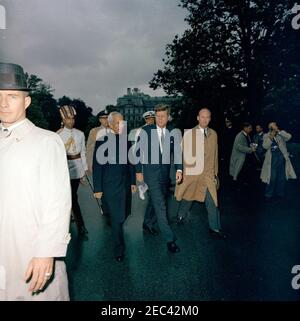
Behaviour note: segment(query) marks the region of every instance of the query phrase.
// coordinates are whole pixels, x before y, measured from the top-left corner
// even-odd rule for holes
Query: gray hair
[[[124,116],[120,113],[116,111],[112,112],[108,115],[108,123],[111,125],[113,122],[114,117],[117,115],[121,116],[122,117]]]

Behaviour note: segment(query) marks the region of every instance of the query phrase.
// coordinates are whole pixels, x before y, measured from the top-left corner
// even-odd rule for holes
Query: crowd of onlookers
[[[277,198],[281,198],[284,196],[285,184],[288,179],[295,179],[296,175],[290,160],[289,154],[286,144],[292,137],[290,133],[280,128],[276,122],[270,122],[266,132],[261,124],[255,125],[255,132],[252,136],[253,130],[253,126],[247,122],[243,123],[241,127],[241,131],[237,133],[233,127],[232,123],[229,119],[225,119],[225,129],[220,137],[221,157],[222,170],[225,177],[228,173],[232,178],[238,191],[253,188],[257,185],[259,179],[266,184],[264,197],[266,201],[271,201]]]

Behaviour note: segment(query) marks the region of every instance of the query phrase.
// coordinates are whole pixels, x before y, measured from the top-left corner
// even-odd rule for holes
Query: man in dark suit
[[[134,166],[128,162],[128,150],[130,146],[128,144],[127,133],[123,125],[123,116],[117,112],[113,112],[108,115],[108,120],[111,131],[101,137],[96,142],[93,160],[93,171],[94,197],[99,199],[104,198],[110,215],[115,258],[117,262],[122,262],[124,258],[125,245],[123,233],[123,224],[125,220],[130,213],[131,209],[131,192],[136,192],[135,177]]]
[[[225,121],[225,125],[220,136],[220,157],[221,163],[220,161],[221,168],[220,175],[221,173],[223,179],[229,179],[229,170],[230,160],[233,144],[237,133],[235,127],[234,129],[233,124],[230,119],[226,118]]]
[[[263,144],[264,130],[262,126],[263,125],[257,124],[255,128],[256,128],[256,133],[253,137],[253,141],[257,146],[256,152],[258,164],[258,165],[261,169],[263,163],[266,150],[263,148]]]
[[[173,253],[181,251],[175,242],[176,238],[168,222],[166,205],[168,190],[170,182],[170,167],[172,155],[175,157],[176,181],[180,182],[182,178],[182,165],[180,144],[181,142],[181,135],[174,130],[171,133],[167,127],[170,111],[169,105],[160,104],[155,107],[156,124],[144,126],[139,136],[136,149],[139,161],[136,166],[136,177],[139,182],[144,181],[148,186],[150,199],[149,199],[154,209],[160,230],[167,243],[168,250]],[[152,234],[156,234],[153,225],[148,219],[148,225],[143,225],[144,230]]]

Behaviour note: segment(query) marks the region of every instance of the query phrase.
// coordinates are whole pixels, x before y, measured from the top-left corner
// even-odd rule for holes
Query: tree
[[[52,94],[52,90],[49,85],[43,83],[42,79],[35,75],[30,75],[26,73],[26,79],[28,87],[30,90],[31,101],[31,105],[27,111],[27,117],[35,124],[40,127],[47,129],[51,127],[53,123],[53,119],[54,115],[57,110],[56,106],[56,102]]]
[[[244,118],[248,117],[254,120],[260,119],[266,97],[271,89],[277,86],[274,81],[274,74],[279,70],[290,70],[291,65],[288,63],[295,53],[298,44],[290,42],[290,38],[296,37],[296,33],[291,27],[291,12],[294,2],[283,0],[274,1],[256,0],[181,0],[179,5],[189,11],[186,20],[189,27],[180,38],[177,34],[172,43],[167,45],[166,49],[163,69],[158,70],[150,82],[150,86],[154,89],[161,87],[169,94],[181,94],[192,100],[196,106],[207,105],[220,117],[226,113]],[[284,80],[288,75],[281,73]]]

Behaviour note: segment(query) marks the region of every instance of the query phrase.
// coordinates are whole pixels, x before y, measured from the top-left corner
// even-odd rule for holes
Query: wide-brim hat
[[[23,69],[20,65],[9,63],[4,63],[0,62],[0,90],[11,90],[26,91],[30,91],[30,90],[27,86],[25,74]]]

